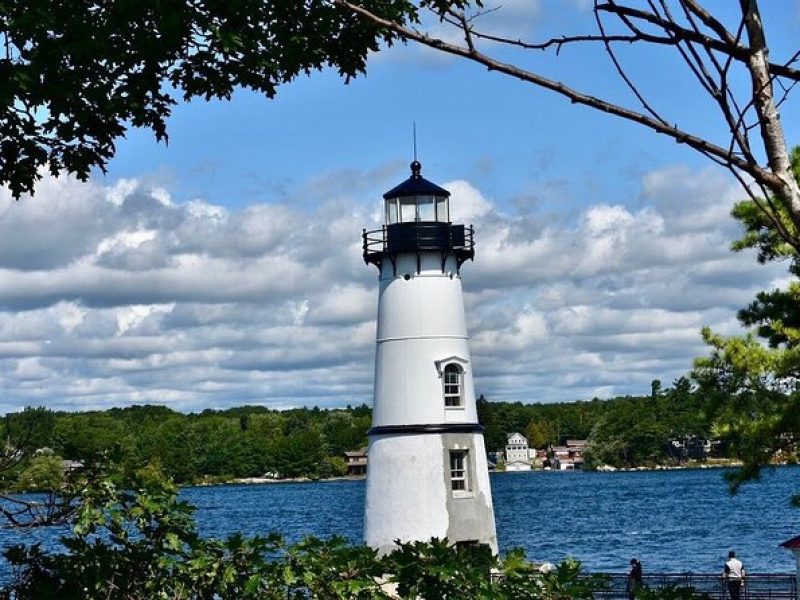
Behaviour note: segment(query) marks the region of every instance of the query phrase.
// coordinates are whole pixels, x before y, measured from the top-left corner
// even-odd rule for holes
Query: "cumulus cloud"
[[[370,173],[348,172],[346,189],[325,184],[343,177],[318,177],[305,188],[319,202],[270,202],[235,210],[202,201],[175,202],[167,191],[129,178],[111,186],[45,177],[35,198],[14,203],[0,195],[6,206],[0,217],[0,390],[6,411],[37,403],[64,409],[98,408],[148,402],[188,410],[253,403],[282,407],[306,404],[328,406],[371,401],[377,290],[376,272],[361,261],[360,229],[380,226],[379,194],[397,182],[397,169],[379,169]],[[478,392],[494,399],[529,401],[569,400],[647,391],[652,378],[668,381],[688,371],[692,357],[705,352],[697,331],[706,323],[724,331],[736,331],[735,310],[786,276],[778,267],[761,267],[745,255],[732,255],[727,249],[737,230],[727,215],[739,192],[714,172],[672,168],[643,176],[640,197],[588,204],[577,217],[544,215],[502,204],[465,180],[440,183],[452,192],[452,218],[476,226],[477,257],[462,270]]]

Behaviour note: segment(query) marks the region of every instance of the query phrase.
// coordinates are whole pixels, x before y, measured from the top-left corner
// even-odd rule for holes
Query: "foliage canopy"
[[[757,479],[763,466],[773,463],[775,456],[793,460],[800,444],[800,279],[800,254],[779,235],[772,223],[765,220],[751,199],[738,203],[733,210],[733,216],[742,223],[744,230],[742,238],[731,245],[735,251],[751,248],[757,249],[759,263],[780,260],[788,261],[790,274],[794,277],[785,288],[759,292],[754,302],[738,313],[740,323],[751,330],[744,336],[723,336],[704,328],[703,338],[711,348],[710,355],[696,360],[694,374],[704,394],[709,398],[710,414],[715,415],[713,433],[729,442],[733,451],[745,461],[744,467],[730,477],[733,491],[746,480]],[[800,147],[792,151],[792,166],[795,176],[800,182]],[[786,227],[794,226],[787,214],[784,218]],[[800,495],[792,499],[800,507]]]

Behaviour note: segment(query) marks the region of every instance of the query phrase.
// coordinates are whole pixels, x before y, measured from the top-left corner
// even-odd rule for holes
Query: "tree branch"
[[[581,92],[570,87],[559,81],[554,80],[496,59],[477,50],[457,45],[416,31],[400,23],[384,18],[365,8],[348,0],[330,0],[333,4],[361,16],[374,25],[390,30],[404,40],[410,40],[445,53],[464,58],[484,66],[489,70],[505,74],[554,92],[567,98],[573,103],[587,106],[644,126],[656,132],[672,138],[678,143],[684,144],[708,156],[717,158],[748,174],[756,181],[776,192],[783,189],[784,183],[776,174],[729,152],[728,150],[697,136],[684,131],[677,126],[662,122],[655,118]]]
[[[748,48],[739,44],[731,44],[703,34],[684,28],[677,24],[652,13],[615,4],[611,2],[597,5],[597,9],[624,17],[633,18],[650,23],[672,34],[679,39],[697,43],[730,56],[743,63],[748,62],[750,52]],[[773,63],[767,63],[768,70],[775,75],[795,80],[800,79],[800,71],[781,64]]]
[[[667,125],[667,121],[661,117],[643,96],[627,75],[619,62],[606,33],[599,11],[595,8],[594,13],[597,26],[604,40],[604,47],[618,74],[632,92],[640,102],[645,110],[655,119],[663,124]],[[595,7],[596,7],[599,0],[595,0]]]

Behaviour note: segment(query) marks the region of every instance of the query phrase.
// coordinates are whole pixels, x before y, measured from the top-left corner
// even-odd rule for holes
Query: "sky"
[[[451,191],[452,219],[476,226],[476,259],[462,269],[476,389],[492,401],[555,402],[648,393],[653,378],[668,384],[691,370],[693,358],[707,352],[698,334],[704,324],[729,335],[739,332],[734,314],[758,292],[787,282],[785,265],[760,266],[749,253],[733,254],[727,250],[739,231],[728,212],[744,193],[732,176],[683,146],[525,84],[423,48],[400,45],[371,55],[367,75],[345,85],[333,72],[316,73],[281,87],[274,101],[241,90],[229,103],[196,101],[177,106],[168,123],[170,144],[157,144],[150,132],[133,130],[121,141],[106,174],[96,173],[87,182],[44,176],[35,195],[16,202],[0,189],[0,412],[37,404],[59,410],[89,410],[148,403],[189,411],[254,404],[277,408],[371,404],[378,272],[361,258],[361,230],[381,226],[381,194],[408,177],[414,122],[424,176]],[[628,70],[669,119],[724,144],[726,137],[720,119],[671,53],[630,49],[622,57]],[[529,39],[593,30],[593,18],[585,0],[510,0],[483,20],[487,29]],[[636,106],[600,48],[567,48],[560,54],[516,54],[492,47],[504,57],[593,93]],[[763,6],[773,60],[788,56],[800,33],[800,2],[779,2]],[[789,142],[800,139],[796,101],[783,105],[783,122]],[[708,5],[724,11],[735,4],[719,1]]]

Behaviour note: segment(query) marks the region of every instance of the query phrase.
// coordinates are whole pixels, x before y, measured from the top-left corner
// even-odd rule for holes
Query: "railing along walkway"
[[[657,573],[646,573],[643,577],[642,585],[652,589],[681,588],[691,588],[695,597],[716,600],[728,600],[729,596],[725,579],[720,574],[707,574],[691,573],[679,574]],[[797,600],[796,574],[748,574],[741,589],[741,600]],[[607,583],[606,589],[595,592],[596,598],[628,598],[627,586],[628,580],[627,574],[618,573],[600,574]]]

